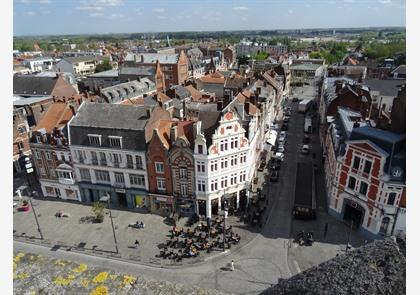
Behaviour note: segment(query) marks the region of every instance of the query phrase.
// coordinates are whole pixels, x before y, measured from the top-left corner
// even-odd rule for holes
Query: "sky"
[[[31,35],[82,34],[152,32],[205,31],[279,29],[333,28],[366,27],[405,26],[406,20],[405,10],[406,6],[405,0],[250,0],[241,1],[231,0],[174,0],[170,1],[164,0],[13,0],[13,32],[14,36]]]

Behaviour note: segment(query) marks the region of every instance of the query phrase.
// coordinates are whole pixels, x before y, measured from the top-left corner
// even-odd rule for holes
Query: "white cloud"
[[[234,10],[239,11],[245,11],[249,10],[249,8],[245,6],[236,6],[238,7],[233,7]]]
[[[39,3],[42,4],[51,4],[51,1],[49,0],[40,0]]]
[[[84,1],[80,1],[80,5],[76,6],[77,11],[78,10],[93,11],[101,11],[106,7],[112,7],[117,6],[122,4],[124,2],[121,0],[82,0]]]
[[[152,11],[156,13],[164,13],[165,11],[165,9],[163,8],[154,8]]]
[[[36,15],[36,12],[32,11],[28,11],[27,14],[27,15],[34,16]]]
[[[94,17],[100,17],[104,16],[104,14],[99,12],[92,12],[94,13],[90,13],[89,16]]]
[[[117,19],[121,18],[124,16],[121,14],[111,14],[109,18],[110,19],[114,20]]]

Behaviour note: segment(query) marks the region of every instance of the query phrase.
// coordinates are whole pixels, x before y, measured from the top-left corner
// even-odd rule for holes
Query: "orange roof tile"
[[[219,72],[215,72],[204,76],[198,79],[201,80],[203,82],[207,83],[211,83],[224,84],[225,80],[224,76],[220,73]]]
[[[191,85],[188,85],[185,87],[190,93],[193,101],[197,101],[201,100],[202,96],[202,93]]]
[[[37,130],[45,128],[47,133],[51,133],[55,127],[59,128],[65,126],[72,117],[73,116],[72,111],[68,106],[67,103],[61,102],[56,102],[51,104],[48,108],[46,112],[38,123],[33,130]]]
[[[157,100],[163,102],[163,103],[169,101],[167,100],[171,100],[172,99],[165,94],[166,93],[158,92],[157,95]]]
[[[240,92],[237,96],[237,100],[241,103],[246,104],[244,103],[248,100],[249,101],[249,97],[252,95],[251,91],[247,90]],[[260,111],[257,106],[256,107],[253,103],[249,102],[249,112],[250,115],[255,116],[259,114],[260,112]]]

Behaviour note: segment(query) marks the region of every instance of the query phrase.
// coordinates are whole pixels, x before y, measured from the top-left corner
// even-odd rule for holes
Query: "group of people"
[[[185,229],[174,225],[170,233],[170,239],[165,242],[164,247],[156,257],[174,259],[178,261],[182,260],[182,258],[196,257],[201,253],[198,251],[205,251],[208,253],[215,249],[222,249],[225,247],[230,248],[232,244],[235,245],[239,243],[241,238],[239,234],[233,232],[232,226],[227,227],[225,231],[225,240],[219,236],[223,234],[223,220],[216,218],[213,224],[200,222],[194,229],[189,228]]]

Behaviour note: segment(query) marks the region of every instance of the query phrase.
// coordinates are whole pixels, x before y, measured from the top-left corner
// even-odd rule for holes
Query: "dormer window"
[[[109,136],[108,139],[109,137],[110,146],[113,147],[122,148],[122,137],[114,136]]]
[[[99,146],[101,146],[101,135],[88,134],[89,140],[90,145]]]

